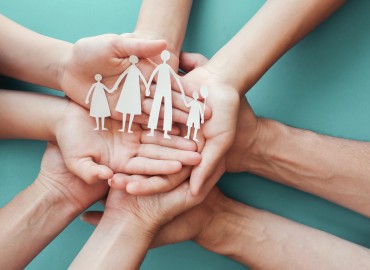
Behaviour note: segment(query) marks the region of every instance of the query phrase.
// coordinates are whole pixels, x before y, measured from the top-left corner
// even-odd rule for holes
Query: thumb
[[[89,157],[87,158],[83,158],[70,160],[69,162],[65,162],[69,170],[75,175],[80,178],[84,181],[89,184],[93,184],[98,182],[99,180],[104,179],[109,179],[113,177],[113,172],[111,169],[104,165],[100,165],[96,163],[92,160],[93,159]]]
[[[135,55],[140,58],[149,58],[160,54],[164,50],[166,49],[167,45],[166,40],[150,40],[135,38],[129,38],[121,35],[117,37],[117,39],[114,44],[118,52],[119,56],[125,58],[130,56]]]

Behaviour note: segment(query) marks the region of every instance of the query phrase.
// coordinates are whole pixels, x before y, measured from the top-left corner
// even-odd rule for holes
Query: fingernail
[[[111,186],[112,184],[112,179],[108,179],[108,185]]]

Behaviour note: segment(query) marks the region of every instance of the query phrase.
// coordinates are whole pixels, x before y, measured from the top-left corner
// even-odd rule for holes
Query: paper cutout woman
[[[161,53],[161,58],[163,61],[163,63],[157,66],[152,73],[147,85],[146,92],[146,96],[150,96],[150,85],[155,76],[158,72],[157,83],[153,103],[151,109],[148,126],[152,130],[146,136],[154,136],[154,131],[157,127],[159,114],[162,102],[162,99],[164,99],[164,122],[163,126],[164,134],[164,138],[172,138],[167,134],[172,128],[172,100],[171,79],[171,75],[173,76],[184,96],[183,89],[177,74],[166,62],[170,59],[170,52],[166,50]]]
[[[132,133],[131,129],[133,120],[136,115],[141,115],[141,101],[140,82],[140,78],[146,87],[146,81],[144,76],[141,72],[136,65],[139,60],[137,56],[131,55],[129,59],[131,66],[126,69],[120,76],[113,87],[112,91],[115,91],[118,87],[123,78],[127,75],[126,79],[123,85],[119,99],[116,106],[115,110],[122,113],[122,129],[118,130],[124,133],[125,129],[126,119],[127,114],[130,114],[130,118],[129,122],[128,133]]]
[[[202,108],[201,104],[198,100],[199,96],[198,92],[194,91],[192,95],[193,99],[190,103],[187,103],[185,99],[184,98],[184,102],[186,107],[190,107],[187,123],[188,130],[187,135],[183,138],[189,139],[191,129],[194,125],[194,129],[193,140],[198,142],[198,139],[196,138],[198,130],[200,129],[200,117],[202,125],[204,122],[204,111]]]
[[[90,116],[95,117],[96,119],[96,128],[93,130],[99,130],[99,118],[101,118],[102,128],[102,130],[109,130],[104,127],[105,117],[107,117],[111,116],[111,115],[108,102],[106,95],[104,91],[111,93],[112,91],[108,89],[105,85],[101,83],[102,77],[100,74],[96,74],[95,79],[97,82],[93,84],[91,88],[89,89],[85,102],[87,105],[89,102],[89,100],[91,93],[92,95],[90,110]]]

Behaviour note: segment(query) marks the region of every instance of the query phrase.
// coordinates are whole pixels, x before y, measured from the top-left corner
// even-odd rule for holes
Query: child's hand
[[[89,183],[94,183],[101,179],[108,179],[113,177],[113,173],[120,172],[130,174],[150,175],[173,174],[181,170],[182,165],[197,165],[200,161],[200,155],[195,152],[197,146],[192,142],[175,136],[170,140],[163,139],[162,136],[148,137],[139,125],[135,124],[132,126],[133,134],[123,133],[118,131],[122,124],[118,121],[106,119],[106,126],[110,130],[106,131],[94,131],[95,121],[86,110],[73,102],[69,102],[64,111],[64,115],[56,125],[56,138],[61,150],[66,164],[69,170],[76,175]]]
[[[166,47],[166,42],[162,40],[146,40],[126,37],[122,35],[107,34],[104,35],[82,39],[76,42],[64,56],[62,60],[62,66],[59,78],[61,88],[66,94],[70,98],[84,107],[85,105],[84,101],[88,91],[93,83],[95,74],[101,74],[105,83],[110,89],[124,70],[131,65],[127,58],[131,55],[135,55],[141,58],[145,58],[159,55]],[[111,106],[112,117],[116,119],[121,119],[121,115],[115,112],[113,105],[115,105],[118,98],[117,93],[108,96]],[[144,116],[134,118],[138,122],[145,122]]]

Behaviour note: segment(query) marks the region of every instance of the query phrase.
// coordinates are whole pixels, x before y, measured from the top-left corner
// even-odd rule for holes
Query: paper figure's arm
[[[326,1],[318,0],[305,0],[297,1],[293,0],[283,1],[268,0],[246,25],[223,47],[215,54],[206,66],[212,73],[220,76],[222,81],[237,89],[240,95],[244,95],[279,58],[306,35],[344,4],[346,0],[330,0]]]
[[[174,70],[170,67],[170,72],[173,76],[181,92],[183,99],[185,99],[185,93],[181,83],[178,76]]]
[[[72,46],[72,44],[64,41],[55,39],[38,34],[14,22],[0,14],[0,35],[1,39],[0,46],[0,74],[36,84],[59,90],[61,90],[59,80],[61,75],[62,61],[62,57]]]
[[[149,88],[150,86],[146,81],[145,77],[144,76],[139,69],[139,76],[143,83],[145,87],[145,89]]]
[[[131,68],[131,66],[127,68],[118,78],[116,82],[112,88],[111,92],[113,92],[117,89],[118,89],[119,84],[120,84],[123,79],[128,73]]]
[[[154,78],[154,77],[158,71],[159,70],[158,66],[157,66],[152,73],[147,83],[146,88],[146,96],[149,96],[150,94],[150,87],[152,82]]]
[[[89,90],[85,100],[85,103],[88,104],[89,102],[90,96],[96,85],[96,83],[94,83]]]
[[[163,39],[167,41],[167,50],[169,50],[172,55],[168,63],[175,68],[177,68],[179,55],[185,35],[192,2],[191,0],[176,1],[170,0],[143,0],[136,26],[134,31],[134,35],[142,38],[155,39]]]

